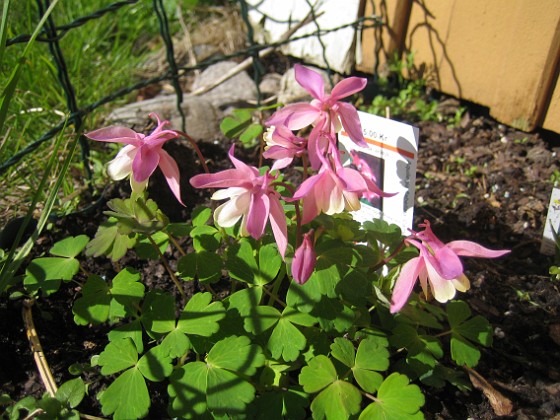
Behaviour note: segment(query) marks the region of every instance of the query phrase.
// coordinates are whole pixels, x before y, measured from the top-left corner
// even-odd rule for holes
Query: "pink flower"
[[[161,121],[157,114],[151,112],[150,117],[157,119],[158,124],[155,130],[148,136],[123,126],[111,126],[89,132],[84,136],[96,141],[122,143],[126,145],[108,165],[108,172],[111,178],[115,180],[123,179],[131,174],[131,184],[133,191],[144,191],[149,179],[158,165],[161,170],[171,190],[179,202],[184,205],[180,195],[180,178],[178,166],[174,159],[162,148],[164,143],[179,136],[174,130],[165,130],[164,126],[168,125],[169,121]]]
[[[360,158],[357,152],[353,151],[349,151],[352,157],[352,162],[353,164],[363,177],[369,189],[363,193],[362,197],[368,200],[372,200],[377,197],[391,197],[397,194],[395,193],[386,193],[381,190],[378,186],[376,177],[369,165],[365,160]]]
[[[340,213],[345,210],[352,211],[360,209],[361,205],[359,199],[363,193],[367,190],[366,182],[359,172],[351,168],[339,167],[335,171],[328,165],[324,165],[317,174],[310,177],[303,182],[293,196],[293,200],[303,199],[303,209],[302,224],[306,224],[315,218],[319,214],[323,212],[330,215]]]
[[[311,230],[304,234],[303,241],[296,251],[292,263],[291,270],[294,280],[299,284],[304,284],[312,274],[315,267],[316,259],[316,255],[311,237],[313,234],[313,230]]]
[[[306,152],[307,144],[307,140],[303,138],[295,136],[291,130],[284,126],[270,127],[265,134],[264,139],[266,143],[265,151],[262,156],[267,159],[272,159],[276,160],[271,169],[282,169],[290,165],[294,158],[295,157],[299,157]]]
[[[431,229],[429,221],[425,220],[424,224],[420,225],[425,230],[418,233],[414,232],[405,242],[418,248],[420,252],[419,256],[411,259],[404,265],[393,289],[392,301],[390,309],[391,313],[398,312],[406,303],[411,293],[417,278],[419,278],[424,294],[428,297],[428,283],[436,300],[443,303],[453,298],[457,290],[464,292],[470,288],[469,280],[464,274],[462,264],[458,256],[490,258],[496,258],[511,252],[507,250],[490,250],[474,242],[462,240],[454,241],[444,244],[437,238]]]
[[[215,210],[214,219],[219,226],[226,227],[234,226],[240,218],[241,220],[240,234],[245,236],[249,235],[258,240],[264,233],[267,220],[269,220],[280,253],[284,256],[287,245],[287,225],[283,208],[280,202],[280,194],[274,190],[270,184],[273,179],[268,172],[261,176],[257,168],[247,165],[233,156],[234,146],[229,149],[229,156],[235,168],[212,174],[199,174],[190,179],[191,185],[196,188],[225,188],[214,193],[211,198],[217,200],[230,199]]]
[[[364,89],[367,83],[366,78],[351,77],[344,79],[333,88],[330,94],[325,94],[323,78],[320,74],[297,63],[294,67],[296,81],[307,90],[314,99],[311,103],[296,103],[288,105],[278,111],[267,121],[267,125],[284,125],[293,130],[298,130],[320,121],[327,126],[323,127],[324,131],[339,132],[343,126],[350,138],[357,144],[361,146],[366,146],[363,136],[361,125],[357,111],[353,105],[340,100]]]

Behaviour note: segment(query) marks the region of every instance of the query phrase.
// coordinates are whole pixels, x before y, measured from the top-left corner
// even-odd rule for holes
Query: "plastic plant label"
[[[547,255],[554,255],[556,251],[556,237],[560,228],[560,188],[553,188],[550,200],[548,211],[541,244],[540,253]]]
[[[345,164],[350,165],[352,161],[349,151],[354,150],[361,159],[368,163],[376,179],[377,184],[385,193],[396,193],[390,197],[376,197],[370,200],[361,198],[361,209],[352,213],[355,220],[362,223],[369,220],[381,219],[399,226],[403,232],[407,232],[412,227],[416,172],[418,152],[419,129],[413,126],[359,111],[359,116],[365,140],[369,147],[360,147],[353,143],[343,130],[339,135],[339,143]]]

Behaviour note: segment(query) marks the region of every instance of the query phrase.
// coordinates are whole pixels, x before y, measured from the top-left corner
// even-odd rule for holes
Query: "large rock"
[[[182,120],[177,107],[175,95],[162,95],[147,100],[129,104],[115,110],[109,115],[108,119],[110,123],[132,127],[145,127],[149,113],[154,112],[158,114],[160,118],[170,120],[172,128],[182,130]],[[202,98],[184,96],[181,107],[185,116],[187,133],[196,140],[211,141],[220,136],[218,117],[215,107],[207,100]]]
[[[256,101],[256,89],[254,81],[248,75],[244,70],[209,91],[199,96],[199,97],[208,101],[217,108],[224,109],[230,106],[236,106],[248,101]],[[195,79],[192,86],[192,91],[211,85],[230,70],[237,66],[237,63],[230,61],[224,61],[212,65],[199,74]]]

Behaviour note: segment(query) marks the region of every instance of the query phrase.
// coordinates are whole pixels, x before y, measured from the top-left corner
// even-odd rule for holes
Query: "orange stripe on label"
[[[380,148],[396,152],[402,155],[411,159],[414,159],[415,155],[414,153],[397,147],[393,146],[387,144],[367,137],[364,137],[365,141],[370,144],[380,147]],[[340,133],[348,137],[348,135],[344,130]]]

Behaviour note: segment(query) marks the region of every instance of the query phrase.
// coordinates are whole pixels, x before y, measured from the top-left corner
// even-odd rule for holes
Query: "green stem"
[[[178,290],[182,298],[186,301],[186,295],[182,288],[180,283],[178,279],[175,275],[168,262],[166,258],[163,254],[155,241],[150,234],[146,235],[148,239],[159,255],[164,265],[164,266]]]
[[[270,298],[268,304],[268,306],[272,306],[273,302],[275,301],[280,302],[280,299],[278,297],[278,291],[284,278],[286,274],[285,264],[282,264],[280,271],[276,278],[274,283],[273,286]]]
[[[188,255],[187,254],[185,250],[184,250],[178,242],[176,238],[169,233],[166,232],[167,235],[169,239],[182,256]]]

